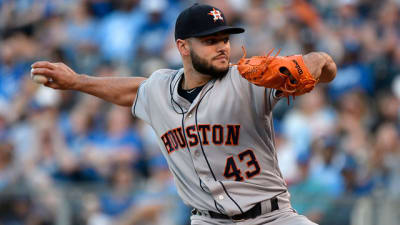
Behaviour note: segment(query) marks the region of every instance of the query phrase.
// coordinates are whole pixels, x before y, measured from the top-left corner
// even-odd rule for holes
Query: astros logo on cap
[[[213,10],[208,13],[208,15],[212,15],[214,20],[215,23],[218,19],[223,20],[223,18],[220,11],[215,9],[214,7]]]

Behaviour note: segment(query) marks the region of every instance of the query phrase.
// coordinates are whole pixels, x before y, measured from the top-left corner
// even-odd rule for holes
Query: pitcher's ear
[[[187,55],[191,54],[190,53],[189,39],[188,41],[188,39],[182,40],[183,39],[178,39],[176,42],[176,43],[178,50],[182,56]]]

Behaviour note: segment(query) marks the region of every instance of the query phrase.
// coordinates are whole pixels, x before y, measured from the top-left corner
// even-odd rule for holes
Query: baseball
[[[33,81],[39,84],[43,84],[47,82],[48,80],[48,78],[42,75],[33,75],[32,80],[33,78]]]
[[[48,78],[46,76],[42,75],[33,75],[33,69],[31,69],[31,73],[30,76],[33,81],[39,84],[43,84],[47,82],[48,80]]]

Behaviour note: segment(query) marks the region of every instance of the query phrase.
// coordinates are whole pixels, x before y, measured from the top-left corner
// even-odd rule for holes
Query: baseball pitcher
[[[158,142],[174,177],[179,194],[185,203],[193,208],[191,220],[191,224],[277,224],[290,225],[315,224],[296,212],[290,205],[290,196],[278,165],[274,142],[272,110],[279,99],[292,97],[308,93],[318,82],[330,82],[336,76],[336,66],[330,56],[325,53],[320,52],[282,57],[271,52],[267,55],[248,58],[244,55],[236,64],[230,64],[230,35],[245,32],[242,28],[228,26],[223,12],[213,6],[196,4],[182,11],[177,19],[175,27],[175,40],[183,62],[183,68],[178,70],[164,69],[156,71],[147,79],[140,77],[96,77],[78,74],[63,63],[37,62],[32,65],[32,77],[39,75],[45,77],[44,85],[56,89],[81,91],[119,105],[131,107],[133,116],[140,118],[149,124],[158,136]]]

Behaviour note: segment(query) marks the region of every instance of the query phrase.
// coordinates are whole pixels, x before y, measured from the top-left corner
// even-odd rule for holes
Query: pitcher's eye
[[[216,43],[216,40],[214,39],[209,39],[205,40],[205,43],[209,45],[212,45]]]

